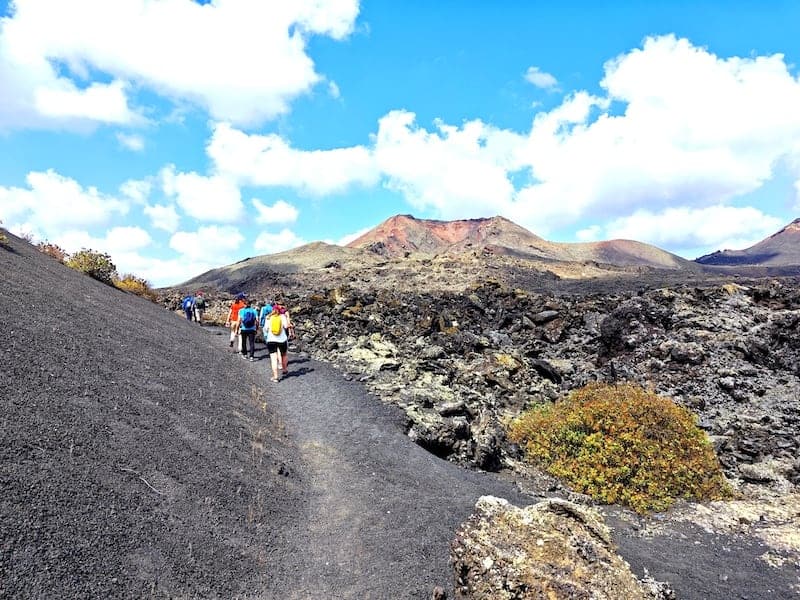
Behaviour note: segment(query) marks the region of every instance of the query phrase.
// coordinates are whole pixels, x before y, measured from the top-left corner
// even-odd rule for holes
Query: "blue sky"
[[[443,220],[504,215],[546,239],[571,242],[623,238],[642,240],[691,259],[721,248],[743,248],[764,238],[800,215],[800,47],[798,2],[493,1],[247,0],[18,0],[0,5],[0,218],[9,230],[57,243],[70,252],[85,247],[108,252],[120,271],[145,277],[158,286],[180,282],[209,268],[319,240],[341,244],[396,213]]]

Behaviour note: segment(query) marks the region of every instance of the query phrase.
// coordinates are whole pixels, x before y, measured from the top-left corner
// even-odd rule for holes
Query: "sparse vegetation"
[[[117,278],[118,279],[116,267],[108,254],[86,249],[82,249],[69,257],[65,264],[70,267],[86,274],[97,280],[112,286]]]
[[[7,245],[9,241],[7,236],[2,232],[0,232],[0,246],[5,247],[7,247]],[[0,225],[2,225],[2,220],[0,220]]]
[[[730,489],[724,478],[717,458],[705,434],[698,426],[694,414],[670,400],[631,384],[614,385],[591,384],[574,392],[565,400],[531,410],[514,421],[510,428],[509,439],[522,445],[528,459],[553,475],[562,478],[577,490],[601,502],[626,504],[639,512],[666,510],[676,499],[709,500],[730,497]]]
[[[143,278],[130,274],[124,274],[121,278],[114,280],[114,286],[124,291],[129,292],[147,299],[153,302],[158,302],[158,296],[148,281]]]
[[[65,263],[68,257],[67,252],[59,246],[46,240],[45,241],[38,243],[36,247],[41,252],[53,258],[62,263]]]

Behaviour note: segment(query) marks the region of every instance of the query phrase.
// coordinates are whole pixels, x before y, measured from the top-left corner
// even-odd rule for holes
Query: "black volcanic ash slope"
[[[0,406],[3,412],[0,433],[0,597],[235,597],[258,589],[268,575],[271,555],[287,544],[266,526],[275,521],[292,524],[299,502],[292,473],[293,450],[282,440],[274,420],[253,391],[252,366],[220,350],[219,338],[151,303],[99,283],[60,264],[10,235],[10,249],[0,248],[0,320]]]

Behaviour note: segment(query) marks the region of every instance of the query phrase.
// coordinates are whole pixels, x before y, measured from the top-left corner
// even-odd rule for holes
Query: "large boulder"
[[[614,550],[609,530],[596,510],[566,501],[553,499],[520,509],[499,498],[485,496],[478,500],[475,511],[459,529],[451,546],[451,562],[454,568],[456,597],[466,599],[524,600],[531,599],[644,600],[675,598],[668,586],[652,582],[644,583],[636,578],[629,566]]]

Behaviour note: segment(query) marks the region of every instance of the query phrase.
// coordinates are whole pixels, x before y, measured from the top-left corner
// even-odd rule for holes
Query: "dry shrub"
[[[41,242],[36,246],[39,251],[55,259],[61,263],[65,263],[68,257],[67,252],[57,245],[46,240]]]
[[[115,287],[122,290],[145,298],[153,302],[158,302],[158,296],[148,281],[143,278],[130,274],[124,274],[121,278],[114,281]]]
[[[564,400],[534,409],[522,415],[511,424],[509,435],[511,440],[522,445],[528,459],[553,475],[564,479],[575,489],[603,503],[622,503],[639,512],[667,509],[676,499],[707,500],[729,497],[731,492],[707,436],[698,426],[696,416],[671,400],[633,385],[591,384],[573,392]]]

